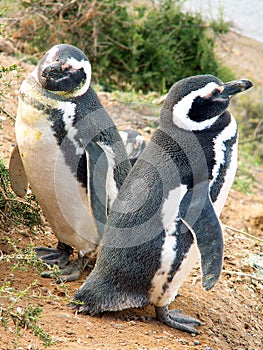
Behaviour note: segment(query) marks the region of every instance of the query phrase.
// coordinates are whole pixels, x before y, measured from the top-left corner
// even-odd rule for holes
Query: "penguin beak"
[[[63,78],[65,75],[65,70],[63,70],[63,67],[61,63],[59,62],[55,62],[50,64],[43,70],[42,75],[42,77],[48,79],[57,80]]]
[[[240,79],[242,80],[237,80],[226,83],[223,86],[224,88],[221,94],[221,97],[226,98],[230,98],[236,94],[244,91],[247,90],[253,86],[253,84],[250,80],[244,79]]]

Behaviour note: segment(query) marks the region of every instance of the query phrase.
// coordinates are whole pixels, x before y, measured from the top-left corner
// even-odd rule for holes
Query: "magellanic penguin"
[[[93,250],[100,241],[108,211],[131,167],[123,142],[112,120],[101,104],[91,85],[91,66],[89,60],[81,50],[71,45],[61,44],[53,47],[45,54],[36,68],[21,85],[15,128],[18,148],[14,150],[10,163],[11,181],[17,194],[21,196],[25,195],[27,191],[27,183],[29,183],[50,225],[59,241],[57,249],[41,248],[37,249],[38,255],[42,257],[44,261],[52,265],[56,264],[62,267],[67,264],[73,247],[77,249],[81,257]],[[77,279],[86,261],[83,257],[75,264],[63,270],[62,280]]]
[[[211,289],[220,276],[223,254],[223,242],[219,216],[228,194],[235,174],[237,163],[237,126],[234,118],[227,110],[232,96],[251,87],[252,83],[247,80],[237,80],[225,84],[212,75],[201,75],[186,78],[173,85],[162,107],[159,127],[130,172],[118,194],[108,218],[95,267],[84,283],[74,296],[70,306],[81,313],[93,315],[105,311],[114,311],[134,307],[142,307],[152,303],[155,307],[157,320],[183,331],[198,333],[194,326],[199,325],[199,321],[185,315],[180,311],[168,310],[168,306],[175,298],[180,287],[198,259],[201,258],[202,284],[205,290]]]
[[[122,130],[119,130],[119,133],[123,141],[127,154],[132,166],[133,166],[146,146],[146,142],[143,136],[135,130],[131,129],[126,129]]]

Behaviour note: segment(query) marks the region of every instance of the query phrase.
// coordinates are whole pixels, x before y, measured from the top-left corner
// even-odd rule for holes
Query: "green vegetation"
[[[51,345],[51,336],[42,329],[37,323],[40,317],[42,312],[42,308],[37,305],[29,305],[21,307],[17,306],[29,293],[32,287],[36,286],[37,280],[22,290],[17,291],[11,287],[9,283],[4,284],[0,289],[0,298],[6,298],[8,301],[8,307],[0,307],[0,317],[2,325],[7,329],[10,321],[11,320],[15,326],[15,333],[17,340],[15,345],[19,345],[19,336],[22,329],[27,329],[31,331],[34,335],[39,337],[43,341],[45,346],[47,347]]]
[[[234,183],[234,188],[246,194],[253,192],[254,183],[256,181],[253,175],[253,168],[262,166],[263,154],[263,123],[262,119],[263,111],[263,105],[261,101],[261,97],[256,95],[258,95],[254,89],[254,94],[244,94],[235,99],[231,103],[231,111],[237,119],[239,132],[239,160],[237,174]]]
[[[26,226],[32,228],[37,225],[40,225],[40,209],[36,202],[33,195],[29,195],[24,199],[20,199],[15,196],[10,187],[9,174],[8,170],[2,161],[0,159],[0,227],[4,228],[12,225],[13,224]]]
[[[91,61],[93,68],[93,80],[103,86],[104,90],[142,90],[143,92],[156,91],[163,93],[177,80],[190,75],[209,73],[216,75],[224,80],[228,80],[228,71],[221,67],[214,55],[214,36],[228,30],[228,24],[223,22],[222,16],[218,23],[214,20],[209,24],[198,14],[192,14],[182,11],[183,0],[162,0],[158,2],[150,1],[126,3],[119,0],[96,0],[70,1],[62,3],[55,0],[33,0],[19,3],[21,11],[12,15],[18,19],[6,28],[7,33],[15,39],[17,48],[28,55],[41,54],[57,43],[69,43],[77,46],[85,52]],[[11,4],[12,8],[17,1],[13,0]]]
[[[6,330],[10,331],[10,343],[12,341],[16,347],[19,347],[19,338],[21,334],[21,330],[28,330],[43,341],[45,347],[49,347],[52,342],[51,336],[38,324],[42,313],[42,309],[36,302],[37,298],[49,300],[60,300],[60,297],[52,294],[45,296],[34,293],[34,289],[37,288],[38,283],[37,279],[31,283],[29,281],[27,287],[14,288],[12,282],[5,278],[6,282],[0,287],[0,298],[1,302],[0,311],[0,323]],[[27,271],[33,268],[36,268],[39,274],[45,269],[49,269],[53,274],[52,278],[58,279],[58,269],[55,265],[52,269],[49,265],[44,264],[36,255],[33,244],[30,244],[25,250],[18,247],[16,243],[6,236],[5,241],[6,252],[1,252],[0,263],[5,263],[5,266],[10,266],[11,275],[16,270]],[[62,283],[57,286],[61,297],[70,299],[67,285]],[[32,300],[36,301],[32,304]]]

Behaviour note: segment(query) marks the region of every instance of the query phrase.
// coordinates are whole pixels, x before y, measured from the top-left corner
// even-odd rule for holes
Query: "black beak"
[[[63,78],[63,77],[65,74],[65,73],[62,68],[62,64],[59,62],[55,62],[49,65],[43,70],[42,75],[44,78],[49,79],[57,80]]]
[[[244,79],[240,79],[242,80],[237,80],[226,83],[222,86],[224,86],[224,90],[222,91],[221,96],[224,98],[230,98],[236,94],[244,91],[247,90],[253,86],[253,84],[250,80]]]

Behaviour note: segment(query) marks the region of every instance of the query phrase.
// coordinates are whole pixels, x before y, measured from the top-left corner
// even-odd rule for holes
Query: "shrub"
[[[24,9],[13,17],[20,18],[10,30],[20,49],[27,54],[42,53],[56,43],[69,43],[77,46],[85,52],[91,61],[93,68],[93,80],[109,90],[116,89],[132,89],[146,91],[152,90],[164,92],[177,80],[186,76],[197,74],[208,73],[220,76],[221,71],[214,54],[214,47],[213,34],[220,31],[221,26],[209,26],[202,18],[200,14],[192,14],[182,11],[183,0],[162,0],[158,2],[130,4],[117,0],[90,0],[62,2],[55,0],[33,0],[22,3]]]
[[[21,224],[30,227],[36,226],[40,225],[40,210],[38,206],[34,200],[34,196],[32,195],[27,196],[26,199],[20,199],[16,197],[13,193],[10,188],[9,172],[1,159],[0,160],[0,227],[5,228],[12,224]]]

